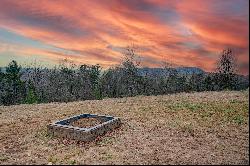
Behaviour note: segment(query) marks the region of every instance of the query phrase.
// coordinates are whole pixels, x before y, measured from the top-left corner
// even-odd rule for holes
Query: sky
[[[11,60],[15,60],[23,64],[28,64],[36,62],[46,66],[52,66],[60,63],[62,59],[67,59],[72,61],[77,64],[100,64],[104,69],[119,64],[123,58],[122,54],[127,46],[134,45],[138,48],[138,53],[141,58],[141,65],[144,67],[162,67],[162,62],[165,61],[180,66],[198,67],[209,72],[214,71],[216,67],[216,62],[223,49],[231,48],[236,56],[238,64],[238,73],[245,75],[249,73],[249,0],[243,0],[136,0],[41,0],[37,1],[31,0],[0,0],[0,66],[6,66]]]

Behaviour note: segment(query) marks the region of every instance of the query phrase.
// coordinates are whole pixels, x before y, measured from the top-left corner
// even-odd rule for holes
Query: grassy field
[[[128,98],[85,101],[65,103],[57,103],[26,105],[8,106],[10,107],[0,106],[0,164],[249,164],[249,95],[249,91],[241,91],[206,92],[198,93],[181,93],[172,95],[154,96],[140,96]],[[82,113],[90,113],[111,115],[120,117],[123,123],[120,128],[101,137],[90,143],[84,143],[76,141],[52,137],[46,133],[46,125],[51,122],[57,120]]]

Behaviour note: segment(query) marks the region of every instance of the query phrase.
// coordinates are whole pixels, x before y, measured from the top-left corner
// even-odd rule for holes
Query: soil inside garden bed
[[[71,123],[69,124],[75,127],[86,128],[88,128],[93,127],[102,123],[102,121],[96,118],[81,118],[81,119],[74,121]]]

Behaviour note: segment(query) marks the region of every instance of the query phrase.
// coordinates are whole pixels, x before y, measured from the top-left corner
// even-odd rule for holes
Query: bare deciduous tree
[[[232,49],[228,48],[230,49],[224,49],[217,63],[217,71],[219,75],[217,75],[218,77],[219,83],[220,85],[223,89],[228,88],[233,88],[233,84],[235,80],[234,80],[237,69],[236,57],[235,56],[233,53]]]
[[[234,54],[233,53],[232,49],[228,48],[230,49],[227,49],[223,50],[223,51],[217,63],[217,69],[220,74],[231,75],[235,74],[236,72],[237,67],[236,64],[236,58]]]

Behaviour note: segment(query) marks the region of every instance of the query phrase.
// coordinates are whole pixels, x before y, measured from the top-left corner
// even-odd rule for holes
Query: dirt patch
[[[79,119],[75,121],[74,121],[71,123],[69,124],[75,127],[86,128],[88,128],[93,127],[102,123],[99,119],[95,118],[83,118]]]

